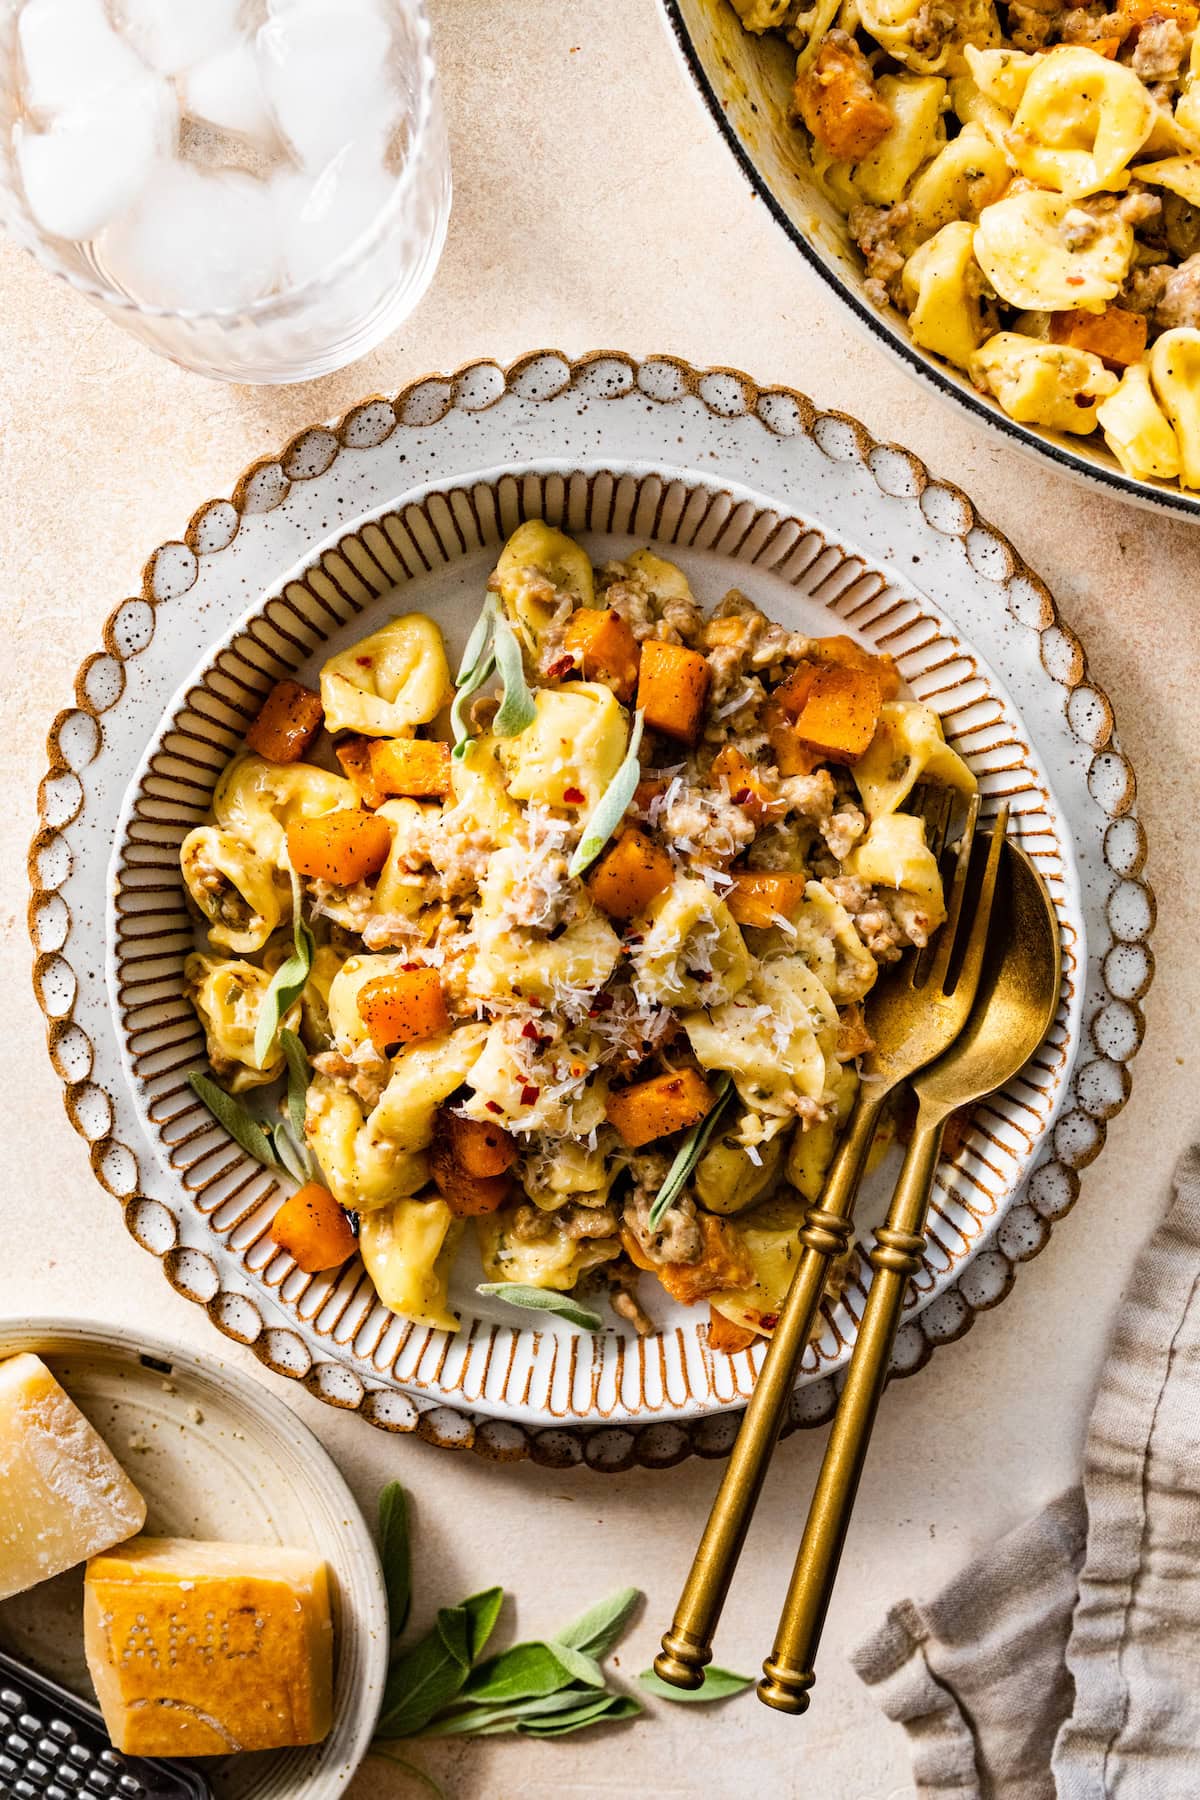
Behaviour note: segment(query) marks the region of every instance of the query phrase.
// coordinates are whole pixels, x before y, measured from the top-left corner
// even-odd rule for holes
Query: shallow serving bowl
[[[776,222],[849,313],[855,324],[935,393],[968,411],[998,438],[1040,456],[1116,496],[1200,518],[1200,494],[1183,491],[1175,483],[1135,479],[1124,472],[1098,433],[1085,438],[1018,423],[972,386],[968,376],[912,342],[905,318],[893,308],[882,311],[867,297],[862,259],[849,237],[845,220],[822,192],[813,174],[805,133],[788,124],[787,113],[796,56],[780,34],[753,35],[744,29],[729,0],[660,0],[672,41],[710,116],[735,157],[744,176]]]
[[[618,1324],[596,1339],[480,1301],[466,1262],[453,1293],[464,1323],[455,1337],[411,1326],[381,1308],[357,1260],[335,1276],[304,1277],[266,1232],[278,1193],[195,1104],[183,1078],[203,1057],[203,1040],[179,980],[193,933],[178,872],[177,851],[272,679],[291,670],[309,677],[329,652],[400,608],[428,610],[460,644],[501,541],[521,518],[543,514],[581,536],[597,559],[649,540],[685,565],[706,605],[737,584],[774,616],[817,631],[848,631],[895,654],[912,691],[941,711],[949,735],[978,771],[989,810],[1006,795],[1058,908],[1068,977],[1049,1041],[1019,1081],[979,1115],[965,1147],[941,1168],[936,1227],[897,1348],[896,1369],[908,1373],[1010,1290],[1016,1264],[1035,1254],[1079,1192],[1078,1170],[1101,1150],[1105,1122],[1125,1101],[1152,964],[1145,941],[1153,921],[1132,773],[1115,739],[1112,710],[1044,587],[961,493],[842,415],[819,414],[804,397],[727,371],[695,371],[674,359],[536,354],[506,370],[484,363],[356,408],[337,427],[316,426],[246,472],[231,498],[201,505],[181,541],[160,546],[146,566],[143,594],[120,605],[77,679],[77,705],[56,720],[33,859],[36,983],[73,1124],[90,1143],[93,1169],[174,1286],[273,1369],[380,1426],[499,1456],[617,1467],[721,1451],[761,1360],[761,1347],[730,1357],[708,1350],[704,1309],[675,1309],[655,1294],[656,1335],[639,1341]],[[862,1311],[863,1288],[852,1286],[809,1351],[795,1421],[826,1417]]]

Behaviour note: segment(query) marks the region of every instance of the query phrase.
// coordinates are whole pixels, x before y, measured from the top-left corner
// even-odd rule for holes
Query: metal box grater
[[[0,1800],[213,1800],[210,1786],[200,1775],[180,1764],[125,1756],[112,1749],[99,1710],[0,1650]]]

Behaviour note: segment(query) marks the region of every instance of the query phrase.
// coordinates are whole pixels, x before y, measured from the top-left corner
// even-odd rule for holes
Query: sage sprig
[[[303,918],[301,885],[296,872],[291,870],[293,905],[293,951],[276,970],[260,1006],[254,1038],[254,1056],[260,1068],[267,1064],[282,1020],[301,994],[309,978],[315,950],[313,935]]]
[[[644,715],[639,709],[635,716],[625,757],[588,819],[567,871],[572,878],[581,875],[599,855],[621,822],[632,799],[641,776],[639,753],[644,727]]]
[[[481,1661],[505,1597],[498,1586],[438,1612],[434,1625],[416,1644],[394,1650],[377,1731],[376,1753],[392,1758],[391,1741],[406,1737],[490,1736],[511,1733],[552,1738],[594,1725],[621,1722],[643,1711],[636,1698],[610,1689],[599,1659],[613,1647],[641,1597],[637,1590],[626,1587],[592,1607],[550,1640],[523,1642]],[[380,1496],[380,1547],[394,1635],[399,1632],[410,1605],[412,1560],[407,1499],[394,1482]]]
[[[517,640],[507,619],[501,611],[496,613],[493,634],[493,649],[503,688],[502,701],[493,721],[492,728],[496,736],[506,738],[518,735],[530,727],[536,718],[536,706],[525,676],[523,656]]]
[[[456,760],[462,760],[473,735],[466,717],[466,704],[495,671],[496,659],[490,648],[498,603],[495,596],[489,595],[468,640],[456,678],[456,694],[451,709],[454,743],[452,754]]]
[[[515,1307],[550,1313],[585,1331],[598,1332],[603,1329],[603,1321],[599,1315],[570,1296],[524,1284],[507,1282],[478,1283],[476,1291],[481,1295],[498,1298]]]
[[[255,1160],[272,1171],[279,1171],[282,1167],[273,1145],[269,1130],[247,1110],[243,1104],[200,1071],[191,1071],[186,1080],[202,1103],[241,1148]]]
[[[714,1104],[704,1119],[687,1132],[648,1213],[648,1226],[654,1230],[674,1202],[694,1170],[705,1150],[720,1115],[732,1091],[732,1077],[725,1072],[717,1082]]]

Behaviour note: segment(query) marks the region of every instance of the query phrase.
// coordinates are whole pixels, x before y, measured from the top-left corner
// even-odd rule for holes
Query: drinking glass
[[[447,139],[423,0],[0,0],[0,219],[41,264],[154,349],[200,374],[236,382],[279,383],[308,379],[339,368],[373,348],[413,310],[432,277],[445,239],[451,192]]]

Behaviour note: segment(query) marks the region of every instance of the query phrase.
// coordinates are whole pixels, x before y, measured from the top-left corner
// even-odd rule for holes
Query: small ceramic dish
[[[201,506],[181,541],[161,546],[147,565],[142,594],[120,605],[76,681],[77,704],[56,722],[32,862],[36,986],[73,1123],[90,1144],[93,1169],[173,1285],[274,1370],[377,1425],[499,1458],[616,1468],[724,1450],[762,1352],[710,1353],[702,1313],[659,1314],[663,1329],[642,1341],[615,1329],[598,1338],[499,1317],[463,1281],[464,1327],[455,1337],[413,1329],[380,1308],[355,1262],[335,1282],[298,1273],[269,1241],[270,1181],[193,1111],[181,1079],[203,1050],[195,1021],[180,1003],[179,971],[194,928],[182,904],[176,852],[270,679],[292,668],[310,671],[341,632],[347,641],[392,603],[428,609],[458,634],[502,539],[523,517],[545,514],[604,555],[647,540],[686,566],[707,603],[739,584],[771,614],[895,651],[912,689],[935,706],[980,773],[990,803],[1007,793],[1059,906],[1068,974],[1061,1017],[1030,1087],[1015,1086],[942,1171],[942,1212],[893,1363],[907,1374],[999,1300],[1079,1194],[1079,1172],[1102,1148],[1106,1121],[1124,1104],[1153,966],[1146,940],[1154,922],[1132,772],[1115,736],[1112,710],[1045,587],[957,488],[933,479],[915,457],[786,389],[764,389],[739,373],[604,353],[573,363],[544,351],[503,370],[487,362],[360,405],[334,428],[316,426],[247,471],[231,498]],[[862,1293],[852,1288],[809,1351],[792,1413],[797,1424],[827,1418],[861,1311]]]
[[[227,1368],[219,1357],[196,1358],[163,1342],[104,1328],[47,1320],[0,1321],[0,1358],[27,1351],[38,1354],[99,1432],[147,1499],[147,1531],[161,1535],[307,1547],[324,1557],[335,1579],[335,1686],[333,1730],[321,1746],[207,1760],[198,1764],[218,1800],[338,1800],[369,1747],[382,1697],[389,1647],[387,1607],[379,1561],[370,1530],[340,1473],[310,1431],[264,1387]],[[91,1700],[82,1636],[83,1572],[80,1566],[0,1605],[0,1646]]]
[[[849,236],[846,221],[822,192],[814,176],[805,133],[792,127],[787,119],[796,58],[779,32],[759,36],[746,31],[729,0],[661,0],[664,17],[675,49],[710,118],[734,156],[745,179],[780,228],[834,294],[854,323],[931,391],[968,411],[999,440],[1048,460],[1110,495],[1200,518],[1200,493],[1183,490],[1176,483],[1137,479],[1124,472],[1098,432],[1085,438],[1018,423],[974,387],[966,374],[914,343],[905,320],[893,307],[881,310],[868,298],[863,260]]]

